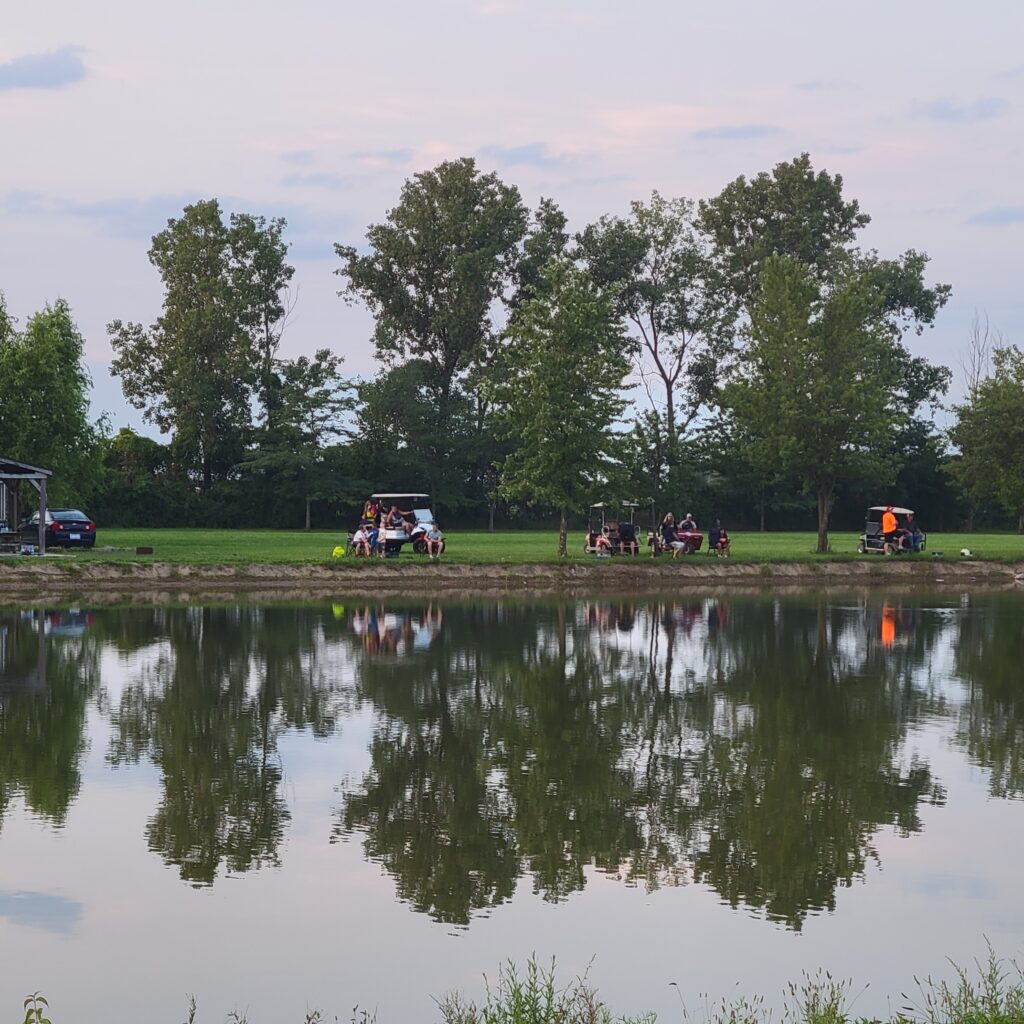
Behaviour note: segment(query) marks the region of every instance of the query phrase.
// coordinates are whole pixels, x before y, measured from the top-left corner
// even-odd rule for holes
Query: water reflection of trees
[[[278,862],[278,850],[290,814],[281,793],[282,767],[276,750],[280,735],[288,729],[307,729],[319,737],[331,733],[343,708],[339,686],[321,664],[323,636],[309,610],[289,608],[199,608],[132,611],[128,616],[137,620],[120,629],[120,644],[129,636],[146,637],[155,649],[136,679],[125,689],[113,717],[114,732],[109,757],[114,765],[129,764],[147,755],[162,773],[163,797],[146,830],[149,847],[178,868],[183,878],[196,884],[211,884],[222,866],[234,873]],[[140,628],[139,618],[148,618],[148,625]]]
[[[59,617],[44,611],[18,612],[0,610],[0,824],[12,799],[20,795],[31,812],[60,827],[81,786],[81,762],[86,749],[85,729],[87,708],[99,691],[98,658],[96,648],[80,636],[53,636],[52,625]]]
[[[929,641],[923,635],[894,653],[870,639],[865,610],[849,614],[816,603],[750,601],[725,604],[588,605],[580,609],[498,607],[448,609],[442,643],[424,659],[366,661],[358,690],[381,711],[366,777],[346,793],[335,835],[362,834],[365,850],[395,877],[400,896],[440,920],[465,924],[472,913],[508,898],[523,871],[543,897],[556,900],[584,886],[588,865],[652,887],[698,878],[734,905],[746,904],[798,928],[808,912],[833,906],[836,889],[862,874],[879,827],[916,832],[920,802],[942,798],[926,764],[903,755],[907,725],[934,697],[912,680]]]
[[[958,710],[957,740],[972,760],[988,772],[990,791],[996,797],[1024,797],[1024,632],[1024,621],[1019,595],[1002,595],[993,599],[969,601],[959,618],[955,646],[956,675],[965,683],[966,695]]]
[[[275,862],[290,816],[282,791],[281,736],[290,729],[328,736],[359,699],[376,711],[367,772],[344,790],[333,838],[359,837],[368,856],[386,866],[403,900],[440,921],[462,923],[509,898],[524,877],[544,899],[559,900],[584,887],[589,868],[650,888],[699,881],[734,906],[748,906],[798,929],[808,914],[834,906],[837,891],[865,873],[879,829],[916,832],[923,803],[942,801],[942,789],[907,741],[914,723],[927,718],[953,722],[956,742],[988,773],[995,796],[1024,796],[1024,636],[1019,601],[1009,594],[925,611],[917,601],[868,600],[843,606],[813,598],[588,602],[581,605],[508,603],[334,607],[112,609],[99,613],[79,635],[75,619],[47,620],[45,613],[0,613],[0,820],[16,796],[40,817],[60,825],[79,790],[89,702],[106,711],[98,668],[104,650],[122,655],[131,679],[112,710],[111,763],[119,767],[148,757],[161,773],[162,795],[145,831],[150,848],[194,885]]]

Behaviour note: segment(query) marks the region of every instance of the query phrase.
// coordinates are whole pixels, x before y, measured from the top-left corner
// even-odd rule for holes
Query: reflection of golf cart
[[[434,517],[430,507],[431,503],[429,494],[395,492],[393,493],[376,493],[370,496],[370,501],[378,504],[379,508],[385,553],[389,555],[397,555],[405,544],[411,543],[413,551],[418,554],[425,554],[427,550],[425,535]],[[396,506],[402,514],[405,526],[401,527],[390,527],[385,525],[387,516],[392,506]]]
[[[863,533],[860,537],[857,550],[859,554],[874,553],[885,554],[885,542],[882,527],[882,516],[890,506],[875,506],[868,509]],[[898,528],[903,529],[907,524],[907,517],[915,515],[912,509],[894,506],[890,509],[896,517]],[[919,542],[911,550],[920,551],[924,550],[926,541],[925,534],[921,533]],[[904,551],[909,549],[897,549],[897,551]]]
[[[584,543],[584,551],[589,554],[608,555],[627,552],[635,555],[639,553],[635,515],[640,503],[633,501],[627,501],[617,505],[606,503],[598,503],[591,505],[587,531]]]

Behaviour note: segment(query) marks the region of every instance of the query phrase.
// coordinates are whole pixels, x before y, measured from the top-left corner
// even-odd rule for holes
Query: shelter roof
[[[914,514],[914,510],[902,507],[892,506],[892,513],[905,515],[910,514]],[[890,506],[873,506],[868,510],[874,512],[874,511],[883,512],[887,510]]]
[[[41,479],[52,475],[52,470],[34,466],[2,456],[0,456],[0,479]]]

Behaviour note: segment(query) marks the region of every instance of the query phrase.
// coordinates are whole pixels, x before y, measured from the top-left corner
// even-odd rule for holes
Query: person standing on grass
[[[898,547],[898,522],[893,510],[893,506],[887,506],[882,516],[881,523],[884,545],[884,554],[889,555],[894,553]]]
[[[383,557],[384,549],[380,528],[375,523],[368,532],[368,544],[369,554]]]
[[[443,552],[445,547],[445,537],[443,533],[437,526],[436,521],[431,521],[429,528],[426,533],[427,552],[430,559],[439,558]]]

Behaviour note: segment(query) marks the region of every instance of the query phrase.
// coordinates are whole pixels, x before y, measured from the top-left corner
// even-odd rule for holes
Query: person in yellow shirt
[[[892,554],[898,549],[898,522],[892,506],[888,506],[883,513],[881,521],[881,525],[884,543],[884,553],[887,555]]]

